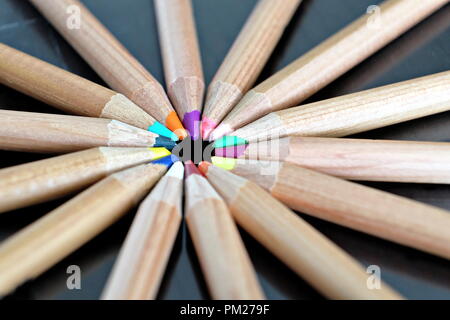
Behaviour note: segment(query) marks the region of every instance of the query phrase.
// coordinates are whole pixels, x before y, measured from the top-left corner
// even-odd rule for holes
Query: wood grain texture
[[[31,96],[65,112],[86,116],[116,119],[143,129],[146,129],[155,122],[153,118],[123,95],[36,58],[0,43],[0,83]]]
[[[450,143],[421,142],[417,141],[403,141],[356,139],[332,138],[300,137],[287,137],[277,140],[272,140],[249,144],[244,153],[239,158],[238,164],[245,164],[245,159],[276,161],[283,161],[331,175],[353,180],[421,183],[431,183],[450,184]]]
[[[147,112],[164,124],[167,116],[173,109],[161,85],[98,20],[82,3],[76,0],[29,0],[62,35],[103,79],[111,88],[125,95]],[[79,10],[81,21],[80,28],[68,29],[67,22],[73,5]]]
[[[149,147],[154,145],[157,135],[145,130],[137,128],[116,120],[96,118],[27,112],[3,110],[0,110],[0,149],[27,152],[52,153],[59,153],[72,152],[90,148],[102,146],[117,147]]]
[[[154,0],[158,25],[159,36],[164,64],[165,79],[169,96],[180,118],[183,119],[185,114],[195,110],[201,111],[205,86],[201,60],[192,8],[191,0]]]
[[[401,297],[386,284],[382,284],[381,290],[370,290],[367,286],[368,275],[359,263],[298,216],[291,211],[256,184],[218,168],[210,165],[207,175],[208,179],[223,197],[237,222],[250,234],[324,296],[331,299],[401,299]]]
[[[115,148],[101,147],[42,160],[7,168],[0,170],[0,212],[8,211],[51,200],[81,189],[95,182],[116,171],[120,170],[152,160],[154,156],[153,152],[147,148]]]
[[[196,173],[186,178],[186,198],[185,213],[186,221],[210,293],[213,299],[226,300],[243,300],[264,299],[264,295],[258,282],[257,277],[236,226],[226,205],[206,179]]]
[[[182,220],[182,211],[181,206],[183,190],[183,165],[179,162],[174,164],[167,174],[162,178],[140,206],[138,210],[126,239],[114,266],[102,295],[102,300],[142,300],[155,299],[175,240]]]
[[[163,165],[143,165],[114,174],[106,178],[19,232],[4,242],[0,247],[0,296],[6,295],[23,283],[40,275],[55,264],[87,242],[115,222],[131,209],[148,191],[152,186],[164,173],[167,167]]]
[[[450,0],[423,1],[419,0],[386,0],[379,7],[378,13],[366,14],[290,64],[248,92],[235,108],[229,114],[221,123],[233,129],[239,128],[271,112],[287,108],[296,105],[321,89],[355,66],[440,8]]]
[[[266,180],[267,184],[262,184],[273,196],[295,210],[378,237],[427,252],[450,260],[450,212],[402,197],[330,176],[287,163],[280,163],[276,166],[272,166],[272,177],[266,172],[267,180],[261,173],[261,168],[269,165],[260,161],[253,161],[233,172],[252,180],[256,177],[259,184],[261,180]]]
[[[254,84],[270,56],[297,8],[302,0],[287,0],[283,1],[275,0],[260,0],[249,17],[214,77],[208,88],[207,97],[203,116],[213,121],[218,124],[250,88]],[[208,135],[202,138],[208,138]]]
[[[277,139],[288,136],[341,137],[407,121],[450,110],[450,71],[444,72],[347,95],[274,112],[232,133],[251,142],[261,140]]]

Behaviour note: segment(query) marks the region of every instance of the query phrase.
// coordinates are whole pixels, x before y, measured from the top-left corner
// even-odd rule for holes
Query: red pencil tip
[[[206,176],[206,175],[208,171],[209,166],[211,166],[211,163],[204,161],[203,161],[199,163],[199,170],[200,170],[202,174]]]
[[[185,162],[185,176],[186,178],[193,174],[201,175],[201,173],[199,170],[191,160],[189,160]]]

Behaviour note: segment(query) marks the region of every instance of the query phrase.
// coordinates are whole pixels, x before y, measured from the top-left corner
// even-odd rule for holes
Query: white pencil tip
[[[167,176],[173,177],[181,180],[182,178],[183,180],[184,172],[184,167],[181,161],[178,161],[174,163],[167,173]]]

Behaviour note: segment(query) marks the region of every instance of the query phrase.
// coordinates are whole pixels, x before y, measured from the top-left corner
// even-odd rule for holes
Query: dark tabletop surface
[[[450,6],[448,5],[368,59],[308,100],[316,101],[447,70],[450,66]],[[312,218],[304,217],[313,225],[366,266],[379,265],[382,279],[406,297],[412,299],[450,299],[450,263],[443,259]],[[98,299],[132,220],[134,212],[129,215],[36,279],[25,284],[6,299]],[[263,72],[259,82],[283,67],[364,13],[369,5],[378,4],[379,0],[304,0]],[[101,84],[105,84],[26,0],[0,0],[0,41]],[[157,36],[152,0],[84,0],[87,6],[159,81],[163,82],[163,72]],[[210,81],[257,0],[193,0],[206,81]],[[209,297],[191,241],[184,225],[176,242],[158,298],[163,299],[204,299]],[[273,299],[304,299],[321,298],[319,294],[246,234],[241,232],[267,297]],[[356,137],[367,138],[436,141],[450,141],[450,112],[360,134]],[[366,183],[370,186],[450,210],[450,186],[442,185],[379,183]],[[0,215],[0,240],[4,239],[26,226],[70,198],[66,198]],[[5,109],[55,113],[59,111],[13,90],[0,85],[0,108]],[[6,167],[45,158],[50,156],[12,152],[0,152],[0,167]],[[67,275],[66,270],[69,265],[79,265],[82,272],[82,290],[68,290],[66,286]]]

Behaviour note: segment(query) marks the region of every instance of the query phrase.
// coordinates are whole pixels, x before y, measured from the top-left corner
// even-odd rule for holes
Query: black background
[[[447,70],[450,65],[450,5],[447,6],[371,57],[308,100],[315,101]],[[442,259],[312,218],[305,218],[317,228],[365,265],[377,265],[381,267],[382,279],[406,297],[412,299],[450,299],[450,263]],[[98,299],[133,217],[132,211],[128,216],[58,264],[40,277],[22,286],[6,299]],[[364,13],[369,5],[378,4],[379,0],[304,0],[263,72],[259,81],[271,75]],[[103,82],[26,0],[0,0],[0,41],[99,83]],[[84,0],[87,6],[159,81],[163,82],[163,73],[157,36],[152,0]],[[209,83],[257,0],[193,0],[206,81]],[[163,299],[202,299],[209,298],[191,242],[183,225],[178,238],[158,298]],[[321,298],[316,292],[246,234],[241,232],[267,297],[273,299],[304,299]],[[387,139],[437,141],[450,141],[450,112],[433,116],[361,134],[356,137]],[[450,186],[382,183],[369,183],[374,187],[450,210]],[[0,215],[0,239],[4,239],[64,202],[66,198],[60,200]],[[3,86],[0,86],[0,108],[4,109],[59,113],[59,111]],[[0,152],[0,168],[49,157],[44,155],[9,152]],[[66,287],[66,268],[73,264],[80,265],[82,272],[82,289],[70,291]]]

